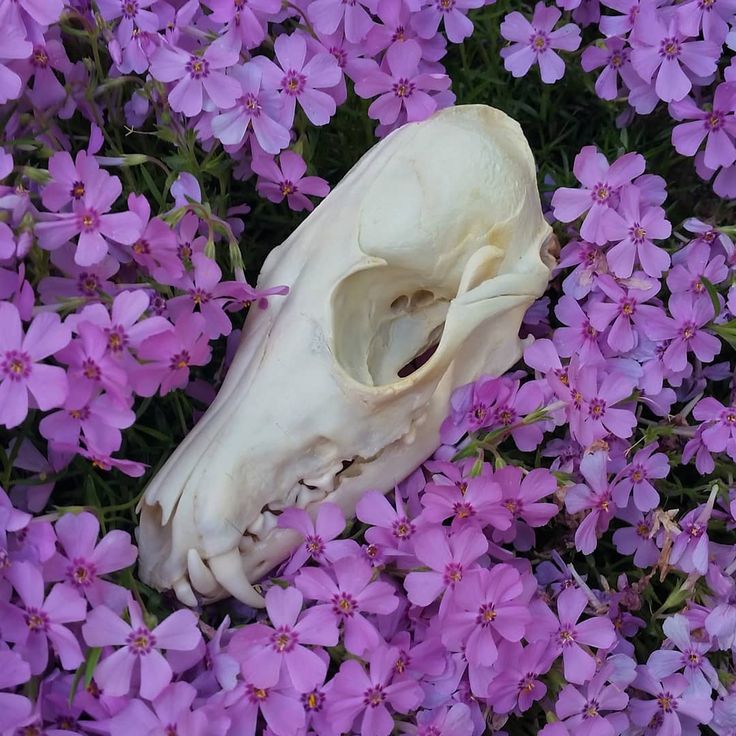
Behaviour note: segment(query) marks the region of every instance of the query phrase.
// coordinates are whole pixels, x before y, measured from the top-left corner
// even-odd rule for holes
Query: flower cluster
[[[556,0],[557,7],[538,2],[530,22],[518,10],[508,14],[500,28],[502,36],[511,44],[501,51],[507,70],[515,76],[524,76],[534,64],[538,64],[543,83],[554,83],[564,76],[565,62],[556,50],[575,51],[581,47],[580,27],[597,26],[598,38],[584,48],[580,60],[583,70],[596,73],[595,92],[603,101],[628,100],[628,111],[618,120],[621,126],[630,124],[634,114],[648,115],[664,102],[672,120],[672,145],[682,156],[695,157],[696,172],[706,181],[712,179],[715,192],[726,199],[736,197],[736,71],[732,53],[736,46],[736,3],[732,0]],[[571,20],[555,30],[564,9]]]

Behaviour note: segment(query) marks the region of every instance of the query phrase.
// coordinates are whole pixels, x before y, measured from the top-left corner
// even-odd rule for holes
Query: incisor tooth
[[[189,549],[187,557],[187,564],[190,580],[194,588],[205,597],[211,597],[220,591],[220,587],[211,571],[202,560],[198,552],[194,549]]]

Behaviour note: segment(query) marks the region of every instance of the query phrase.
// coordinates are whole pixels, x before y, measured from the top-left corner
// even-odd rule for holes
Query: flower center
[[[341,593],[334,595],[332,600],[333,610],[336,614],[343,618],[350,618],[357,610],[357,602],[349,593],[341,592]]]
[[[583,719],[590,719],[599,717],[599,703],[595,700],[591,700],[586,703],[583,712]]]
[[[85,194],[85,184],[80,181],[75,181],[72,185],[70,192],[71,197],[76,200],[80,200]]]
[[[670,37],[662,40],[659,52],[661,56],[663,56],[666,61],[670,61],[676,59],[681,54],[681,40],[677,37]]]
[[[49,59],[48,54],[44,47],[38,46],[34,48],[32,56],[32,62],[34,66],[41,68],[47,68]]]
[[[207,77],[209,74],[209,63],[206,59],[193,56],[191,56],[185,67],[186,70],[193,79],[201,79]]]
[[[632,300],[626,299],[622,302],[621,309],[621,313],[625,316],[630,317],[634,314],[635,310],[635,302]]]
[[[74,558],[67,569],[66,574],[70,582],[77,588],[85,588],[90,586],[94,581],[96,574],[96,570],[94,565],[83,559],[79,558]]]
[[[187,368],[191,359],[190,353],[186,350],[182,350],[182,351],[173,355],[170,360],[170,367],[172,370],[183,369]]]
[[[392,527],[392,532],[395,537],[400,540],[405,540],[411,537],[415,529],[414,525],[405,517],[401,517],[393,522]]]
[[[713,110],[706,118],[704,122],[706,129],[710,132],[715,132],[719,130],[723,127],[725,121],[725,117],[723,113],[719,111]]]
[[[283,196],[288,196],[296,192],[297,188],[294,183],[288,180],[283,180],[280,185],[280,190]]]
[[[267,699],[269,693],[267,689],[261,688],[257,688],[254,686],[249,684],[246,689],[246,694],[250,701],[255,704],[261,703]]]
[[[364,704],[368,707],[376,708],[382,704],[385,699],[382,686],[380,685],[374,685],[366,690],[364,696]]]
[[[146,627],[140,627],[129,634],[126,640],[126,644],[131,651],[137,656],[144,656],[149,654],[155,646],[156,640],[153,634]]]
[[[13,381],[18,381],[30,377],[32,363],[30,357],[27,353],[16,350],[6,351],[0,367],[7,378]]]
[[[122,13],[125,18],[131,19],[135,17],[138,11],[138,4],[137,0],[124,0],[122,3]]]
[[[98,213],[94,209],[90,209],[78,215],[78,226],[83,232],[88,233],[94,232],[98,229],[100,222]]]
[[[463,576],[463,567],[459,563],[453,562],[446,564],[444,572],[444,581],[446,585],[453,585],[461,581]]]
[[[642,243],[646,239],[647,235],[647,231],[639,223],[635,223],[630,232],[632,239],[637,243]]]
[[[530,38],[530,45],[537,54],[545,52],[549,47],[549,39],[547,34],[541,31],[535,31]]]
[[[127,344],[127,336],[122,327],[118,325],[106,330],[108,341],[108,347],[112,353],[120,353]]]
[[[474,507],[470,504],[466,502],[456,502],[453,506],[453,510],[456,518],[461,519],[465,519],[470,517],[474,515],[475,511]]]
[[[637,535],[644,539],[648,539],[650,531],[648,525],[643,521],[638,523],[636,527],[635,527]]]
[[[36,608],[30,607],[26,609],[25,621],[28,628],[31,632],[38,632],[46,629],[49,623],[47,614],[43,611]]]
[[[87,357],[82,364],[82,373],[87,380],[98,381],[101,377],[102,373],[99,367],[93,359]]]
[[[139,256],[144,255],[150,254],[150,246],[148,242],[143,239],[139,239],[132,247],[134,253]]]
[[[485,603],[479,607],[476,623],[482,626],[487,626],[497,618],[497,613],[495,607],[492,603]]]
[[[405,78],[401,78],[393,84],[393,91],[396,96],[402,98],[407,98],[411,96],[415,89],[414,83]]]
[[[311,535],[306,537],[305,541],[306,547],[309,552],[313,557],[317,557],[323,553],[325,546],[323,541],[320,536]]]
[[[298,642],[298,635],[292,631],[289,627],[281,626],[272,636],[271,642],[274,649],[280,653],[289,652],[294,649],[294,648]]]
[[[262,108],[256,96],[249,92],[242,100],[242,104],[245,109],[251,116],[256,117],[260,116]]]
[[[321,710],[325,700],[325,696],[322,692],[315,690],[301,695],[301,700],[305,710],[314,712]]]
[[[198,287],[191,291],[190,294],[195,305],[200,305],[207,304],[211,298],[211,294]]]
[[[575,641],[574,628],[569,624],[565,624],[557,631],[557,636],[559,645],[564,648],[572,645]]]
[[[78,278],[77,285],[80,292],[86,296],[96,296],[101,285],[99,278],[94,274],[86,272],[81,272]]]
[[[606,404],[603,400],[596,398],[591,401],[589,407],[589,415],[594,419],[601,419],[605,413],[606,409]]]
[[[612,192],[609,186],[604,183],[599,183],[592,189],[592,197],[595,204],[607,204]]]
[[[665,713],[670,713],[677,709],[677,702],[673,695],[667,692],[663,692],[656,699],[659,706],[661,710]]]
[[[285,93],[292,96],[297,96],[302,93],[306,85],[306,77],[302,74],[294,70],[288,70],[282,81],[281,85]]]

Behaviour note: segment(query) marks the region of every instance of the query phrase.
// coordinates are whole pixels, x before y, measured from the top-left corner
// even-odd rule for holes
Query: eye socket
[[[386,266],[353,273],[341,282],[333,294],[334,355],[338,362],[353,379],[370,386],[381,386],[395,383],[417,370],[430,359],[441,338],[448,309],[454,294],[447,293],[447,286],[416,286],[416,275]]]

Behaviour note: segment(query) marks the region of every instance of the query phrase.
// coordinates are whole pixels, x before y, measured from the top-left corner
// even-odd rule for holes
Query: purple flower
[[[626,153],[609,166],[606,157],[593,146],[585,146],[576,157],[573,168],[574,174],[584,187],[577,189],[562,187],[556,190],[552,199],[552,205],[555,217],[563,222],[571,222],[587,212],[580,230],[581,237],[588,242],[602,245],[611,239],[611,228],[620,227],[622,218],[614,208],[616,196],[621,188],[643,173],[645,166],[644,157],[637,153]]]
[[[650,515],[646,518],[643,513],[634,507],[628,507],[617,512],[616,516],[631,524],[618,529],[614,532],[612,540],[619,554],[633,555],[634,565],[641,569],[652,566],[659,558],[659,550],[653,539],[653,527]]]
[[[55,215],[36,223],[35,228],[39,244],[43,248],[51,250],[58,248],[75,236],[79,236],[75,253],[75,262],[81,266],[89,266],[99,263],[107,255],[110,245],[109,240],[128,245],[134,244],[140,231],[140,222],[136,214],[132,212],[110,213],[109,211],[122,192],[122,187],[119,179],[99,170],[84,183],[84,195],[74,202],[72,212]]]
[[[696,77],[706,77],[714,72],[720,55],[720,46],[713,42],[688,40],[688,35],[678,27],[678,15],[672,14],[667,24],[660,16],[653,6],[644,6],[639,14],[630,37],[633,48],[631,55],[633,67],[645,82],[650,83],[654,77],[654,89],[658,97],[665,102],[680,101],[691,91],[692,82],[683,67]]]
[[[329,717],[340,733],[348,732],[356,718],[361,715],[361,735],[366,736],[389,736],[395,725],[387,706],[401,713],[408,713],[422,703],[423,693],[419,685],[411,679],[393,679],[397,650],[384,646],[374,650],[370,657],[368,674],[356,660],[344,661],[334,679],[331,691],[332,698],[328,707]]]
[[[544,401],[544,395],[539,385],[534,381],[529,381],[521,385],[519,381],[511,381],[506,379],[503,383],[501,392],[494,410],[491,425],[495,428],[507,428],[519,449],[523,451],[530,451],[534,449],[541,443],[544,432],[540,421],[526,423],[522,421],[523,417],[541,408]]]
[[[172,679],[172,669],[160,650],[191,651],[201,642],[201,635],[198,629],[196,616],[190,610],[177,610],[151,630],[146,624],[139,605],[131,599],[128,603],[130,619],[128,623],[106,606],[100,605],[91,610],[81,631],[88,646],[97,647],[119,646],[118,649],[100,661],[94,672],[95,680],[105,693],[112,696],[124,696],[129,693],[134,675],[140,680],[138,691],[142,697],[151,700],[159,696]]]
[[[651,695],[653,699],[645,700],[637,698],[630,698],[628,713],[633,724],[643,729],[647,727],[652,736],[665,736],[682,733],[681,718],[693,719],[696,724],[707,724],[712,718],[712,703],[710,698],[695,694],[685,694],[688,684],[684,676],[677,674],[671,675],[660,681],[645,667],[640,666],[633,687]]]
[[[712,255],[711,246],[701,241],[693,241],[688,247],[688,252],[685,258],[680,260],[667,274],[667,285],[673,293],[685,292],[691,294],[699,299],[710,300],[707,290],[703,281],[703,276],[712,284],[716,285],[724,281],[728,276],[729,270],[723,255]]]
[[[59,553],[44,567],[48,581],[63,580],[87,598],[92,606],[104,604],[120,613],[125,606],[127,599],[127,590],[105,580],[100,576],[129,567],[136,561],[137,549],[131,542],[129,534],[121,530],[112,530],[97,542],[101,526],[96,517],[87,511],[76,515],[67,513],[56,522],[55,529],[63,553]]]
[[[325,631],[333,631],[342,623],[345,647],[348,651],[359,656],[374,648],[380,640],[378,632],[363,614],[368,613],[389,614],[398,607],[398,600],[391,585],[382,581],[370,582],[374,571],[366,562],[356,557],[347,557],[336,560],[331,567],[337,582],[324,570],[316,568],[302,569],[296,579],[296,587],[308,598],[322,602],[312,608],[321,621]]]
[[[161,45],[152,56],[150,70],[154,78],[164,83],[177,82],[168,95],[168,101],[172,109],[189,117],[197,115],[204,109],[218,108],[225,109],[232,107],[241,93],[240,83],[220,70],[233,65],[238,61],[239,49],[228,42],[227,38],[213,42],[200,57],[172,45]]]
[[[263,72],[257,63],[250,62],[233,69],[231,76],[237,80],[241,87],[241,95],[231,109],[219,113],[212,120],[211,124],[213,135],[225,145],[237,150],[245,141],[248,130],[251,128],[260,147],[267,153],[275,155],[290,144],[290,131],[281,121],[282,101],[275,89],[265,88],[262,83]]]
[[[61,323],[59,316],[54,313],[42,312],[35,317],[24,335],[20,315],[17,308],[9,303],[3,301],[0,305],[0,323],[3,327],[0,333],[0,423],[9,428],[15,427],[25,420],[29,407],[29,392],[38,408],[45,411],[62,405],[67,397],[68,387],[66,372],[60,367],[43,364],[39,362],[64,348],[70,342],[71,334],[69,327]]]
[[[390,551],[395,554],[406,554],[410,546],[410,541],[416,531],[416,525],[407,515],[399,493],[395,493],[395,509],[382,493],[375,491],[368,491],[361,498],[356,507],[356,517],[365,523],[372,525],[365,533],[366,542],[382,547],[384,554]]]
[[[481,531],[473,527],[467,527],[449,536],[445,528],[433,526],[417,535],[413,543],[414,552],[418,560],[429,568],[429,571],[410,572],[403,581],[409,599],[414,605],[428,606],[445,590],[448,594],[445,598],[451,597],[457,586],[474,564],[488,549],[488,541]]]
[[[464,39],[470,36],[473,31],[473,25],[466,14],[469,9],[481,7],[484,3],[482,0],[431,0],[428,4],[417,13],[412,16],[412,26],[421,38],[429,40],[437,36],[440,22],[444,21],[445,34],[451,43],[462,43]]]
[[[188,383],[190,367],[205,365],[210,361],[211,349],[204,331],[205,323],[201,314],[191,313],[183,316],[174,326],[174,330],[162,333],[144,340],[139,349],[138,356],[146,362],[131,377],[137,393],[143,396],[152,396],[160,385],[162,396],[175,388],[182,388]]]
[[[86,195],[90,185],[95,186],[99,178],[100,167],[94,157],[83,150],[77,153],[74,161],[68,152],[63,151],[55,153],[48,161],[48,172],[52,180],[44,187],[41,194],[44,207],[52,212],[59,212],[68,205],[81,202]],[[103,179],[108,176],[105,171],[102,175]]]
[[[597,536],[607,529],[614,513],[611,488],[608,479],[606,452],[600,450],[585,455],[580,463],[580,471],[587,484],[577,484],[568,488],[565,497],[565,504],[568,512],[574,514],[591,508],[591,511],[578,526],[575,535],[575,544],[577,549],[585,554],[593,553],[597,545]]]
[[[734,104],[736,100],[736,82],[722,83],[716,88],[711,106],[704,110],[699,108],[691,98],[687,97],[681,101],[671,103],[670,112],[676,119],[693,121],[674,126],[672,133],[672,144],[679,153],[686,156],[695,156],[704,140],[706,141],[703,161],[706,167],[715,170],[721,167],[731,166],[736,160],[736,146],[733,141],[736,136],[736,115],[734,115]]]
[[[335,646],[338,641],[338,632],[336,628],[324,625],[323,618],[316,607],[299,616],[303,603],[303,596],[297,589],[272,587],[265,596],[266,608],[273,628],[260,624],[251,624],[234,635],[228,650],[240,660],[242,672],[247,681],[266,689],[275,686],[280,680],[283,673],[288,673],[288,678],[299,693],[307,693],[323,682],[327,671],[327,663],[314,652],[303,645]]]
[[[504,383],[501,378],[495,377],[481,376],[478,380],[455,389],[452,394],[450,402],[450,414],[443,422],[440,429],[440,438],[446,444],[454,444],[466,433],[490,426],[493,420],[495,406],[503,394],[502,390]]]
[[[608,674],[602,670],[588,683],[584,693],[572,685],[566,685],[557,697],[555,711],[572,736],[613,736],[624,731],[628,724],[628,717],[622,712],[626,709],[629,699],[625,692],[615,684],[606,684]]]
[[[280,0],[206,0],[205,4],[213,11],[210,18],[218,24],[228,24],[229,30],[229,35],[234,36],[238,43],[248,49],[259,47],[265,37],[267,28],[266,23],[270,16],[277,14],[281,8]]]
[[[438,107],[437,99],[427,92],[447,90],[451,82],[446,74],[420,71],[422,48],[416,40],[409,39],[400,44],[392,44],[387,50],[382,68],[372,61],[366,65],[355,85],[356,94],[364,98],[369,98],[379,95],[371,104],[368,111],[370,117],[376,119],[383,125],[390,125],[396,122],[402,110],[406,112],[406,118],[409,122],[423,120],[433,113]]]
[[[682,30],[691,36],[699,36],[702,27],[702,33],[705,40],[714,42],[720,46],[726,39],[729,32],[729,25],[732,21],[736,8],[736,0],[710,0],[706,3],[702,0],[689,0],[678,7],[678,19]]]
[[[0,650],[0,732],[8,733],[27,722],[32,711],[32,704],[27,697],[12,692],[8,692],[25,683],[32,677],[29,664],[16,652],[8,650]]]
[[[649,511],[657,506],[659,502],[659,495],[651,483],[650,479],[661,479],[667,477],[670,468],[668,458],[664,453],[656,452],[658,445],[654,442],[646,446],[635,454],[631,462],[627,465],[615,476],[613,487],[613,500],[619,508],[626,508],[633,489],[633,497],[636,508],[643,512]]]
[[[506,15],[500,27],[501,35],[513,44],[501,50],[505,68],[515,77],[523,77],[535,62],[539,64],[542,81],[548,84],[554,83],[564,76],[565,64],[563,60],[554,50],[576,51],[579,47],[581,42],[579,26],[571,23],[567,24],[556,30],[552,30],[563,13],[555,7],[549,7],[539,1],[535,6],[531,23],[519,12],[515,11]]]
[[[53,648],[65,670],[75,670],[84,658],[77,638],[65,624],[84,620],[87,607],[85,600],[71,587],[64,585],[55,585],[44,597],[44,580],[38,569],[31,562],[17,561],[5,572],[6,579],[10,582],[20,598],[17,604],[2,603],[2,630],[4,640],[16,643],[15,649],[29,664],[33,675],[40,675],[47,668],[49,643]]]
[[[4,41],[0,50],[0,105],[5,105],[8,101],[17,99],[24,90],[23,81],[19,75],[3,62],[29,58],[33,51],[33,44],[26,39],[21,22],[8,22],[8,12],[3,12]],[[12,5],[6,4],[5,8],[12,7]]]
[[[603,363],[603,357],[598,342],[599,331],[590,323],[588,315],[584,312],[576,298],[564,294],[555,305],[555,314],[564,326],[559,327],[554,331],[553,342],[561,357],[570,357],[577,354],[583,365],[591,365]]]
[[[581,60],[581,64],[586,73],[600,67],[605,67],[597,79],[595,85],[596,92],[601,99],[608,100],[613,100],[620,95],[619,81],[619,75],[626,84],[635,75],[630,60],[630,49],[626,41],[618,37],[605,39],[605,46],[590,45],[584,51]]]
[[[459,582],[455,590],[452,609],[443,622],[441,634],[443,643],[452,651],[463,651],[469,664],[489,667],[495,663],[498,657],[498,643],[503,640],[517,642],[523,638],[532,619],[528,603],[529,596],[525,585],[525,581],[517,570],[509,564],[497,564],[489,569],[479,568]]]
[[[499,661],[503,662],[503,666],[491,682],[487,696],[488,700],[493,703],[494,712],[503,714],[512,712],[517,709],[523,713],[530,709],[535,702],[541,700],[547,693],[547,688],[540,677],[549,670],[555,657],[550,649],[548,640],[543,639],[523,647],[518,643],[502,642],[499,648]]]
[[[341,70],[333,56],[325,51],[316,53],[307,62],[307,45],[304,35],[298,31],[290,35],[281,34],[276,37],[274,49],[278,65],[264,56],[255,56],[253,62],[261,67],[263,75],[261,84],[270,89],[279,89],[283,99],[283,125],[289,127],[293,124],[296,102],[298,101],[308,119],[315,125],[325,125],[335,113],[336,107],[334,99],[322,89],[333,87],[338,84],[342,76]],[[234,99],[241,95],[240,89]]]
[[[151,218],[151,207],[145,196],[131,193],[128,198],[128,204],[129,210],[137,215],[140,221],[140,227],[135,241],[131,247],[133,260],[148,271],[158,281],[169,284],[182,275],[183,267],[179,256],[176,235],[168,225],[159,218]]]
[[[357,544],[352,540],[341,540],[335,539],[345,530],[345,518],[341,509],[335,504],[327,502],[319,505],[315,522],[304,509],[293,507],[285,509],[278,517],[278,528],[294,529],[303,536],[304,542],[296,548],[284,571],[289,576],[300,569],[308,560],[312,559],[322,565],[333,562],[342,557],[355,554]]]
[[[583,649],[583,645],[604,649],[613,646],[616,640],[616,634],[612,623],[607,617],[599,616],[578,622],[588,603],[585,593],[576,588],[567,588],[560,593],[557,603],[557,609],[559,620],[559,627],[553,637],[552,644],[557,653],[561,653],[563,658],[564,677],[571,683],[582,684],[591,679],[596,672],[596,662],[589,650]]]
[[[707,516],[697,508],[684,515],[680,522],[681,532],[676,536],[670,552],[669,561],[671,565],[675,566],[688,573],[698,572],[702,575],[707,574],[709,561],[709,542],[707,524]]]
[[[416,718],[416,730],[407,730],[407,733],[417,736],[433,736],[437,734],[448,734],[448,736],[471,736],[475,732],[470,707],[464,703],[455,703],[450,706],[442,706],[434,708],[430,711],[418,711]]]
[[[713,688],[718,686],[718,675],[706,656],[711,647],[710,641],[694,640],[691,634],[691,627],[687,618],[679,613],[666,619],[663,625],[663,629],[669,641],[676,649],[660,649],[650,655],[646,666],[653,676],[660,680],[682,669],[689,684],[688,693],[696,694],[706,698],[710,698]]]
[[[658,311],[653,312],[644,324],[647,335],[653,340],[670,340],[663,355],[663,361],[666,367],[675,372],[685,370],[687,363],[687,353],[692,352],[701,362],[710,363],[720,351],[721,344],[718,338],[702,329],[714,317],[713,306],[709,299],[697,299],[687,293],[676,293],[671,296],[668,306],[671,318]]]
[[[703,428],[702,439],[705,446],[712,452],[721,452],[725,450],[732,459],[736,461],[736,406],[726,407],[713,397],[705,397],[693,408],[693,416],[699,421],[709,423]]]
[[[308,15],[316,30],[325,34],[331,34],[337,31],[342,23],[345,36],[348,42],[357,44],[365,39],[374,24],[367,10],[375,14],[377,10],[377,0],[358,0],[348,3],[341,0],[313,0],[308,7]]]
[[[252,162],[252,168],[259,176],[257,187],[258,193],[273,202],[281,202],[285,197],[291,210],[299,211],[304,210],[311,211],[314,206],[306,195],[325,197],[329,192],[329,185],[323,178],[312,176],[304,176],[308,167],[299,155],[287,149],[279,155],[280,166],[273,159],[265,156],[255,157]]]
[[[622,188],[618,211],[622,218],[618,225],[611,224],[610,240],[620,241],[607,252],[607,259],[613,273],[620,278],[628,278],[633,272],[636,257],[645,273],[657,279],[670,265],[669,255],[664,249],[655,245],[652,241],[668,238],[671,234],[671,224],[666,220],[664,210],[659,207],[644,207],[640,190],[634,184]]]

